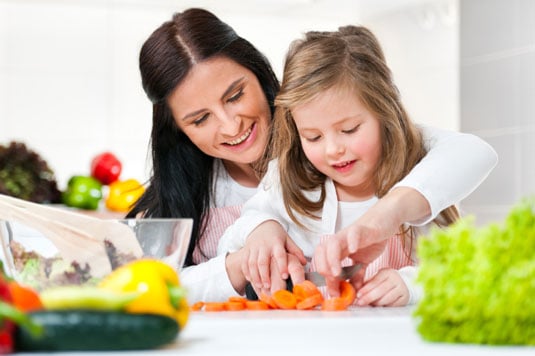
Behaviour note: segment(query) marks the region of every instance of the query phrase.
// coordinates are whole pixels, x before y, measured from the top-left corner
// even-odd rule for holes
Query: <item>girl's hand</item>
[[[271,260],[271,287],[258,290],[255,287],[255,292],[259,295],[259,293],[270,294],[282,289],[286,289],[287,285],[286,280],[281,277],[281,274],[278,268],[277,260],[273,258]],[[292,283],[295,284],[301,283],[305,280],[304,275],[305,270],[303,265],[295,255],[287,253],[288,269],[290,275],[292,279]]]
[[[379,271],[376,275],[366,282],[364,284],[361,288],[357,290],[357,305],[362,306],[390,306],[388,307],[406,306],[410,299],[410,293],[406,285],[397,270],[388,268]]]
[[[298,262],[302,265],[306,265],[306,259],[301,249],[293,242],[279,223],[275,221],[271,220],[263,223],[256,228],[249,236],[243,249],[241,268],[246,279],[249,280],[256,291],[270,292],[271,286],[271,276],[281,276],[277,283],[281,280],[286,280],[291,274],[292,280],[300,278],[297,269],[294,264],[296,262],[289,263],[288,257],[290,254],[296,257]],[[272,273],[272,261],[277,268],[275,273]],[[292,266],[291,271],[288,266]]]

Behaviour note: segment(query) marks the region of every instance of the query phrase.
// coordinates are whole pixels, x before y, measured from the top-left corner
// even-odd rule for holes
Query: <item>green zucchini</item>
[[[29,317],[35,322],[42,325],[44,332],[39,337],[33,336],[22,328],[18,329],[15,336],[15,343],[17,351],[98,351],[121,350],[142,350],[158,348],[175,340],[179,331],[178,323],[172,318],[163,315],[151,314],[139,314],[111,311],[103,311],[84,309],[64,310],[40,311],[28,313]]]

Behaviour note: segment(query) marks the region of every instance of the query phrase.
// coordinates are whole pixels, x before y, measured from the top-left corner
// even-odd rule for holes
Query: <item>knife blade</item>
[[[338,277],[339,279],[344,280],[350,279],[362,266],[362,264],[355,264],[355,265],[344,267],[342,267],[342,271]],[[305,272],[305,279],[311,281],[317,286],[325,286],[326,284],[325,277],[317,272]]]

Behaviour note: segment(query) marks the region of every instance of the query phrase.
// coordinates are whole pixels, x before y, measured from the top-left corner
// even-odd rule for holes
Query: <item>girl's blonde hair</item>
[[[322,208],[325,197],[325,176],[307,159],[300,142],[299,135],[292,116],[291,109],[308,102],[332,87],[349,90],[357,95],[367,108],[379,120],[381,131],[382,153],[373,180],[376,196],[381,198],[399,181],[427,154],[420,132],[411,121],[402,104],[380,45],[375,36],[367,28],[355,26],[344,26],[333,32],[307,32],[304,39],[293,41],[286,58],[283,79],[280,91],[275,100],[276,109],[273,125],[272,158],[278,158],[284,203],[287,211],[295,224],[304,225],[295,217],[299,214],[312,218],[318,218],[317,214]],[[449,224],[458,218],[457,208],[451,206],[443,211],[435,221],[439,225]],[[318,201],[309,200],[303,191],[322,190]],[[413,230],[400,232],[405,236],[412,236]]]

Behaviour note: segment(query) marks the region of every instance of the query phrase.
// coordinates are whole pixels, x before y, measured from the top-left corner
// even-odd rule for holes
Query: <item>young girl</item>
[[[226,231],[219,244],[220,254],[242,248],[247,253],[242,266],[245,276],[253,282],[258,293],[278,290],[288,271],[295,283],[303,279],[303,268],[295,258],[284,254],[286,247],[293,242],[310,258],[323,239],[326,244],[316,252],[315,260],[309,268],[316,268],[329,278],[329,294],[337,295],[335,278],[345,257],[367,265],[365,274],[355,279],[360,305],[374,305],[397,306],[416,301],[416,292],[409,282],[414,273],[412,248],[416,231],[404,218],[405,211],[394,214],[398,230],[362,250],[353,247],[352,254],[342,252],[343,239],[337,236],[329,237],[349,226],[362,216],[385,194],[404,188],[394,186],[426,155],[426,147],[420,131],[410,120],[403,107],[381,48],[373,34],[363,27],[347,26],[333,32],[308,32],[304,39],[294,42],[287,56],[281,88],[275,102],[273,154],[278,160],[271,162],[261,190],[244,206],[240,219]],[[434,222],[440,225],[449,224],[459,217],[456,208],[452,205],[441,212]],[[428,220],[414,223],[426,224]],[[359,282],[364,277],[364,286]]]

